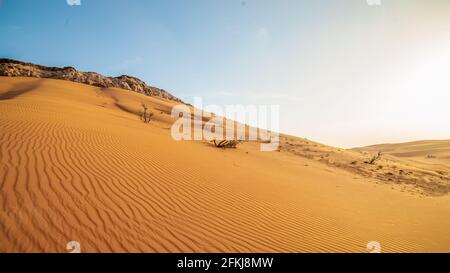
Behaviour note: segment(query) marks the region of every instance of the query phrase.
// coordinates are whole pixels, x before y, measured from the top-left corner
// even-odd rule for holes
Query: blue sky
[[[194,96],[202,96],[206,103],[225,104],[280,104],[281,131],[305,137],[333,145],[347,147],[377,143],[429,139],[450,138],[449,82],[450,60],[450,0],[420,1],[382,0],[380,6],[369,6],[365,0],[328,1],[270,0],[239,1],[231,0],[171,0],[159,1],[81,0],[81,6],[69,6],[65,0],[0,0],[0,56],[51,66],[73,66],[82,71],[93,71],[112,76],[127,74],[139,77],[152,85],[162,88],[187,101],[192,101]]]

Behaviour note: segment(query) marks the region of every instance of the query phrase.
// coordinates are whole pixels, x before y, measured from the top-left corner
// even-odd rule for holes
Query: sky
[[[369,5],[367,0],[311,0],[307,1],[295,0],[141,0],[0,0],[0,56],[50,66],[72,66],[82,71],[93,71],[110,76],[126,74],[138,77],[150,84],[164,89],[187,102],[192,102],[194,97],[202,97],[204,104],[231,105],[280,105],[280,131],[335,146],[347,148],[380,143],[389,143],[428,139],[450,139],[450,0],[379,0],[379,5]]]

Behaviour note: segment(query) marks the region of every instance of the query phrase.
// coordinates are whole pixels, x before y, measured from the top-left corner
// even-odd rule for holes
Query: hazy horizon
[[[426,139],[450,139],[450,93],[450,1],[381,1],[381,5],[369,6],[365,0],[339,2],[321,1],[96,1],[81,0],[81,5],[68,5],[66,0],[38,1],[2,0],[0,4],[0,56],[51,66],[73,66],[82,71],[93,71],[112,76],[126,74],[138,77],[150,84],[165,89],[189,103],[198,95],[208,104],[280,104],[280,131],[338,147],[355,147],[384,143],[405,142]]]

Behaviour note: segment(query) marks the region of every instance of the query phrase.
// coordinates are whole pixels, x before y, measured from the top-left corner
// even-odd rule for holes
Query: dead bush
[[[378,154],[372,157],[369,161],[365,161],[364,163],[373,165],[375,162],[381,158],[381,152],[378,152]]]
[[[238,144],[240,144],[241,141],[235,140],[214,140],[212,141],[215,147],[220,148],[226,149],[227,148],[236,148]]]
[[[141,120],[145,123],[149,123],[154,114],[153,113],[148,111],[148,108],[146,104],[142,104],[143,111],[141,113],[141,117],[140,115]]]

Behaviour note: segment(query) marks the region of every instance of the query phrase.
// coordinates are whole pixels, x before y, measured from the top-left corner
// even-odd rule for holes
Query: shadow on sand
[[[37,88],[41,85],[42,80],[41,79],[30,82],[15,84],[12,88],[4,93],[0,94],[0,100],[10,100],[27,93]]]

